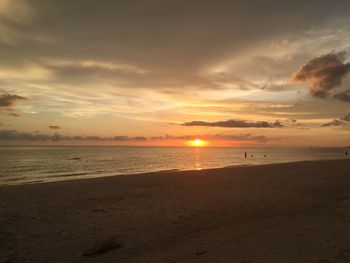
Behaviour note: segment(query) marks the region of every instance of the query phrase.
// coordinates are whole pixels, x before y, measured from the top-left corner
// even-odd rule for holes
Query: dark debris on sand
[[[110,237],[112,238],[98,242],[94,242],[96,243],[90,248],[86,250],[85,251],[83,254],[84,256],[88,256],[90,257],[94,256],[98,256],[108,252],[112,250],[118,249],[122,247],[122,245],[117,242],[116,241],[114,237]]]

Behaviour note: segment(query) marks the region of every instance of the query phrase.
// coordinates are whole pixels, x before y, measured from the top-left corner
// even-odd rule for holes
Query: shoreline
[[[67,179],[55,180],[55,179],[64,177],[66,176],[52,177],[53,181],[49,180],[48,181],[42,180],[43,181],[22,182],[6,184],[0,184],[0,189],[3,187],[9,187],[25,185],[40,184],[54,183],[75,181],[86,180],[101,179],[113,177],[128,176],[151,176],[155,174],[163,173],[184,172],[191,172],[202,171],[204,172],[208,170],[216,170],[236,168],[244,167],[257,166],[265,166],[283,164],[288,164],[308,162],[328,161],[337,160],[350,160],[350,158],[335,158],[331,159],[326,159],[310,160],[294,161],[280,162],[260,164],[241,164],[210,168],[198,169],[199,170],[192,169],[188,170],[172,169],[155,171],[125,174],[118,174],[104,175],[100,176],[97,174],[90,174],[91,177],[83,178],[71,178]]]
[[[338,160],[313,161],[189,171],[154,173],[148,176],[140,175],[119,176],[48,183],[0,187],[0,262],[126,262],[134,263],[155,262],[176,263],[199,262],[268,263],[324,262],[341,263],[350,261],[350,159]]]

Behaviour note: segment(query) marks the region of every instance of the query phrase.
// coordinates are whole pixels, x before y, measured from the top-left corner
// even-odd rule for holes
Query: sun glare
[[[203,140],[199,139],[196,139],[188,141],[188,145],[190,146],[197,147],[201,147],[207,145],[207,142]]]

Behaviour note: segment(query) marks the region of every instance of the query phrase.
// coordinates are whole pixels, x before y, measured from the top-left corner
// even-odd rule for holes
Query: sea
[[[193,170],[235,166],[280,163],[309,160],[341,159],[346,157],[344,148],[234,148],[194,147],[0,147],[0,185],[7,185],[48,182],[122,175],[164,171]],[[247,158],[244,157],[247,152]]]

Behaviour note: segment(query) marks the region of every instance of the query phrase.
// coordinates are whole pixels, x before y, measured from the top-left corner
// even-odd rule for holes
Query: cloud
[[[15,117],[20,117],[23,116],[19,113],[14,112],[10,112],[8,115]]]
[[[243,120],[235,120],[231,119],[231,120],[222,121],[214,122],[198,121],[194,121],[186,122],[181,125],[186,126],[203,126],[214,127],[235,128],[279,128],[284,126],[281,122],[277,121],[272,123],[273,122],[261,121],[254,122],[250,122]]]
[[[19,132],[15,130],[0,130],[0,140],[10,140],[8,141],[15,140],[22,140],[39,141],[54,140],[54,136],[50,135],[37,134],[33,134],[25,132]]]
[[[245,47],[249,41],[257,41],[263,38],[286,32],[286,30],[295,30],[306,27],[329,13],[329,4],[325,1],[319,1],[317,6],[299,0],[292,3],[270,0],[266,3],[256,0],[249,3],[243,0],[238,0],[234,2],[222,1],[218,4],[208,1],[202,1],[199,8],[197,1],[186,1],[186,5],[180,4],[175,1],[164,1],[154,0],[140,3],[136,6],[130,1],[121,2],[107,1],[103,7],[92,1],[78,0],[73,3],[67,0],[58,1],[48,0],[44,3],[31,1],[33,7],[37,12],[41,30],[48,34],[57,35],[63,39],[66,56],[75,56],[94,55],[98,52],[100,57],[108,58],[114,57],[140,64],[152,64],[159,69],[171,69],[177,73],[181,70],[183,72],[214,57],[223,55],[229,51],[235,51]],[[332,8],[339,10],[337,14],[341,15],[349,4],[345,3]],[[74,12],[75,8],[83,5],[85,9],[78,13]],[[69,27],[59,22],[64,16]],[[59,57],[64,50],[56,48]],[[275,23],[283,16],[283,23]],[[206,32],[202,32],[203,26],[208,26]],[[216,41],[206,41],[213,38]],[[80,44],[84,42],[84,49]]]
[[[72,60],[50,59],[43,59],[43,62],[47,65],[57,69],[64,68],[69,70],[70,69],[75,69],[79,70],[84,69],[96,69],[108,71],[113,72],[113,73],[120,72],[140,74],[146,74],[147,72],[146,71],[139,68],[134,67],[134,66],[123,64],[117,64],[106,61],[90,60]]]
[[[1,0],[0,3],[0,17],[2,16],[3,17],[10,21],[13,21],[17,23],[21,24],[29,22],[32,18],[34,14],[34,12],[32,9],[25,0]]]
[[[74,136],[61,135],[57,133],[52,134],[54,135],[45,134],[41,134],[37,132],[33,133],[25,132],[21,132],[14,130],[0,130],[0,140],[4,140],[11,141],[16,140],[39,141],[56,141],[65,140],[88,141],[144,141],[148,138],[139,136],[138,137],[118,136],[111,137],[89,136],[82,136],[78,135]]]
[[[340,100],[344,102],[350,102],[350,89],[347,90],[343,92],[339,93],[338,93],[333,96],[334,98]]]
[[[213,139],[223,140],[234,141],[251,141],[261,143],[265,143],[269,141],[278,140],[282,139],[280,138],[269,138],[264,135],[260,135],[256,136],[249,134],[228,135],[227,135],[216,134],[216,135],[210,137]]]
[[[56,125],[52,125],[48,126],[50,129],[61,129],[61,127]]]
[[[345,121],[350,121],[350,113],[348,114],[341,119]]]
[[[8,94],[4,94],[0,96],[0,107],[11,107],[15,105],[17,101],[22,100],[27,100],[27,98],[21,96]]]
[[[8,114],[9,116],[18,117],[22,116],[22,114],[20,111],[16,111],[13,107],[15,106],[17,102],[23,100],[27,100],[27,98],[18,95],[14,95],[6,93],[0,96],[0,112],[3,112]]]
[[[325,123],[321,125],[322,127],[333,126],[342,126],[346,124],[342,121],[338,119],[335,119],[335,120]]]
[[[265,143],[269,141],[278,140],[282,139],[280,138],[269,138],[264,135],[259,135],[255,136],[251,134],[243,134],[231,135],[215,134],[213,135],[186,135],[176,136],[170,135],[153,137],[149,138],[154,141],[173,140],[193,140],[197,138],[200,138],[206,140],[230,141],[251,141],[261,143]]]
[[[194,139],[199,138],[206,140],[223,141],[248,141],[260,143],[264,143],[275,140],[279,140],[282,138],[269,138],[264,135],[241,134],[231,135],[216,134],[212,135],[182,135],[176,136],[170,135],[149,137],[141,136],[130,137],[126,136],[114,136],[110,137],[90,136],[66,136],[55,133],[51,135],[47,134],[41,134],[37,131],[34,133],[25,132],[21,132],[14,130],[0,130],[0,140],[9,141],[66,141],[113,141],[122,142],[151,141],[165,141],[178,140],[185,141]]]
[[[258,0],[254,0],[249,3],[243,0],[232,1],[222,1],[218,4],[208,0],[202,1],[199,8],[197,1],[190,0],[183,4],[172,1],[163,1],[155,0],[140,3],[136,6],[132,2],[126,1],[120,2],[108,1],[102,6],[93,1],[78,0],[73,3],[68,0],[47,0],[43,3],[39,1],[11,0],[1,0],[8,6],[21,2],[21,7],[11,8],[12,12],[5,6],[1,12],[12,19],[30,15],[36,23],[30,23],[23,27],[9,25],[10,30],[16,29],[20,35],[27,36],[16,41],[15,50],[5,51],[6,59],[2,57],[3,64],[22,64],[31,60],[54,71],[59,76],[52,76],[57,82],[70,84],[74,89],[80,86],[72,84],[94,84],[101,90],[103,85],[98,85],[99,77],[103,79],[108,75],[109,82],[122,86],[145,87],[162,91],[167,89],[184,90],[183,86],[194,88],[198,87],[215,88],[219,86],[209,78],[198,73],[205,67],[211,66],[221,60],[226,60],[228,56],[240,56],[242,51],[272,40],[278,42],[279,36],[290,33],[291,35],[314,25],[316,20],[320,25],[329,20],[330,4],[325,0],[318,1],[316,7],[313,3],[297,0],[292,3],[270,0],[264,3]],[[260,85],[248,80],[239,81],[242,71],[229,78],[230,83],[235,82],[236,86]],[[348,3],[344,2],[331,8],[336,11],[338,17],[346,16]],[[264,67],[269,64],[275,71],[283,68],[277,63],[260,58],[256,61]],[[42,46],[31,39],[39,34],[40,39],[57,39],[57,42],[46,41]],[[285,50],[287,40],[275,45],[278,50]],[[78,14],[74,10],[81,5],[85,7]],[[137,74],[143,72],[152,72],[153,74]],[[29,78],[31,74],[21,75]],[[206,33],[201,29],[207,27]],[[63,17],[66,22],[61,24]]]
[[[331,53],[314,58],[305,63],[294,75],[294,81],[298,82],[307,83],[311,95],[318,97],[324,98],[329,96],[331,90],[337,87],[341,86],[342,81],[348,74],[350,70],[350,63],[344,63],[346,55],[346,52],[341,52],[337,53]]]
[[[285,81],[297,67],[305,62],[307,57],[313,58],[315,53],[324,54],[332,48],[347,49],[344,45],[349,43],[347,26],[350,1],[342,1],[335,5],[326,0],[301,1],[257,0],[247,1],[243,0],[214,2],[205,0],[199,5],[197,1],[190,0],[185,3],[159,0],[141,1],[137,6],[131,1],[107,1],[103,6],[95,1],[77,0],[73,2],[69,0],[28,1],[24,0],[0,0],[9,3],[22,2],[29,6],[22,14],[3,9],[0,23],[6,21],[4,33],[1,26],[0,53],[0,85],[6,92],[19,94],[31,99],[32,103],[22,111],[35,122],[45,116],[82,117],[105,115],[108,122],[120,117],[139,119],[152,118],[174,122],[180,120],[200,120],[199,116],[188,119],[188,111],[184,113],[180,104],[197,101],[200,105],[203,101],[234,99],[241,101],[258,99],[258,105],[264,102],[294,102],[290,89],[295,87]],[[317,106],[312,108],[307,106],[282,109],[239,109],[233,105],[227,108],[227,112],[210,112],[219,120],[226,120],[235,116],[244,119],[271,120],[284,119],[288,117],[301,119],[319,117],[330,119],[337,118],[339,111]],[[346,20],[335,23],[339,30],[330,30],[329,25],[333,18]],[[24,21],[33,21],[33,23],[17,23],[12,20],[20,17]],[[10,34],[11,47],[4,43],[5,36]],[[33,130],[39,125],[26,121]],[[39,112],[36,116],[30,115],[29,111]],[[75,12],[78,6],[83,6],[79,13]],[[293,58],[287,62],[286,58],[291,54]],[[267,84],[263,92],[258,89]],[[126,130],[133,128],[127,123]],[[273,90],[282,94],[271,94]],[[307,32],[313,32],[311,39]],[[270,42],[276,42],[271,49]],[[37,41],[46,39],[54,41]]]
[[[142,136],[131,137],[125,136],[114,136],[113,139],[115,141],[143,141],[147,140],[147,138]]]

